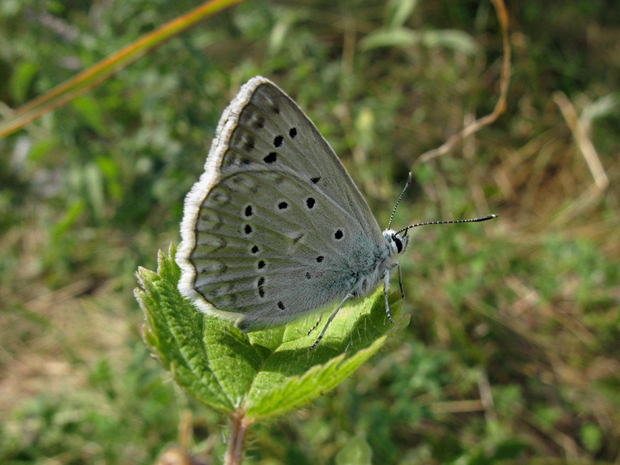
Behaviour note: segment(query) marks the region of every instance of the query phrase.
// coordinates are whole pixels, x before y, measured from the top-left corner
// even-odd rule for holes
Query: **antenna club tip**
[[[499,216],[496,214],[495,214],[488,215],[492,218],[496,218]]]

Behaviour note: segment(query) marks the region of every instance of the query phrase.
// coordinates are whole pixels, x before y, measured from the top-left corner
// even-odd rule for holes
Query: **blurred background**
[[[140,335],[143,316],[132,294],[137,266],[156,269],[156,252],[178,242],[183,198],[200,174],[220,115],[241,84],[258,73],[273,80],[299,103],[338,153],[383,227],[416,159],[492,109],[498,98],[502,51],[501,32],[490,1],[366,0],[294,0],[290,1],[248,1],[206,21],[150,53],[83,96],[0,141],[0,458],[2,464],[150,464],[177,438],[182,412],[192,412],[193,450],[220,462],[225,419],[184,395],[145,348]],[[507,111],[493,124],[455,146],[450,153],[420,166],[394,220],[396,228],[423,221],[456,219],[495,213],[501,217],[488,223],[429,227],[416,230],[404,261],[405,311],[411,313],[411,325],[390,339],[383,350],[344,383],[302,411],[252,428],[248,464],[346,464],[338,453],[352,444],[368,446],[375,464],[620,463],[620,99],[620,4],[610,0],[509,1],[512,72]],[[1,0],[0,5],[0,117],[198,5],[189,1]],[[572,107],[583,130],[577,142],[569,125]]]

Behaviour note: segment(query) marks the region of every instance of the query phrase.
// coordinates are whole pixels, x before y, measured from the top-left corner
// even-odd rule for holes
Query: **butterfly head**
[[[391,229],[386,229],[383,233],[384,238],[389,255],[392,256],[398,255],[406,250],[408,244],[409,236],[407,236],[407,230],[401,231],[395,231]]]
[[[399,197],[393,210],[390,219],[387,229],[383,231],[383,234],[389,256],[393,257],[405,251],[407,246],[409,237],[407,235],[408,227],[398,231],[390,229],[397,208],[405,192],[412,181],[412,173],[410,172],[405,186]]]

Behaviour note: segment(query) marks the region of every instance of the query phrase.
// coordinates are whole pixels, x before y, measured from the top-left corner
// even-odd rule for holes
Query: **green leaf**
[[[135,295],[145,315],[143,338],[150,350],[188,393],[205,404],[223,412],[242,412],[250,420],[283,414],[307,403],[336,386],[364,362],[378,351],[385,341],[388,333],[405,326],[409,317],[400,318],[395,325],[387,322],[382,290],[354,305],[344,306],[331,324],[320,344],[313,351],[308,350],[317,337],[318,329],[307,336],[307,331],[315,322],[315,316],[280,327],[248,334],[241,333],[230,322],[203,314],[179,294],[177,286],[181,271],[174,261],[175,249],[172,244],[168,256],[159,252],[157,273],[141,268],[137,274],[141,288],[135,290]],[[400,295],[394,292],[390,297],[390,311],[394,318],[400,307]]]
[[[105,206],[104,179],[98,166],[94,162],[89,162],[83,169],[83,183],[94,213],[97,218],[101,218],[104,216]]]
[[[477,42],[471,35],[459,30],[432,30],[430,31],[425,31],[422,35],[421,41],[423,45],[429,48],[440,47],[451,49],[471,56],[477,54],[480,50],[479,44]]]
[[[409,47],[420,42],[421,36],[420,32],[406,28],[398,27],[387,29],[379,29],[367,35],[360,43],[362,50],[369,50],[384,47]]]
[[[37,68],[36,64],[28,61],[24,61],[17,65],[10,79],[10,93],[13,99],[17,102],[23,102],[26,98],[27,93],[32,83],[37,72]]]
[[[366,440],[361,436],[353,437],[335,457],[336,465],[371,465],[372,451]]]
[[[72,102],[72,106],[78,112],[81,117],[81,121],[99,134],[104,136],[108,134],[108,130],[101,117],[102,112],[99,102],[90,96],[82,96],[75,98]]]
[[[55,224],[51,230],[51,236],[56,241],[60,240],[65,234],[69,230],[74,226],[81,216],[84,210],[85,206],[83,201],[79,199],[71,202],[59,221]]]
[[[592,453],[597,452],[600,448],[602,443],[603,437],[603,433],[601,429],[596,425],[591,423],[586,423],[581,426],[580,433],[581,440],[586,450]]]
[[[390,0],[388,4],[387,23],[390,28],[402,27],[409,17],[410,17],[417,6],[419,0]]]
[[[418,31],[400,27],[386,29],[381,29],[367,35],[361,42],[361,48],[366,51],[383,47],[396,47],[407,48],[418,44],[428,48],[432,48],[441,47],[451,49],[470,55],[478,53],[479,49],[479,45],[471,35],[457,30],[440,30]]]

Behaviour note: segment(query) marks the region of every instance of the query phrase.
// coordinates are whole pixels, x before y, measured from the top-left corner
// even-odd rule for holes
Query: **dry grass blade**
[[[458,133],[449,138],[444,144],[437,148],[427,152],[419,157],[413,165],[412,170],[416,169],[423,163],[449,152],[455,144],[464,138],[473,134],[478,131],[483,127],[492,123],[506,110],[506,102],[510,79],[511,61],[511,54],[508,33],[508,15],[503,0],[492,0],[495,9],[501,26],[503,43],[503,58],[500,81],[500,96],[492,113],[481,118],[475,121]]]
[[[609,181],[596,150],[593,145],[585,130],[581,124],[573,105],[563,92],[555,92],[553,98],[560,109],[565,120],[570,129],[593,176],[597,187],[604,190],[609,185]]]
[[[52,111],[63,106],[75,98],[94,88],[111,76],[143,56],[148,52],[195,25],[199,22],[216,13],[243,0],[211,0],[198,7],[186,14],[167,23],[119,51],[87,69],[73,78],[59,85],[16,110],[10,119],[0,122],[0,139],[5,137],[22,128],[27,124]]]

